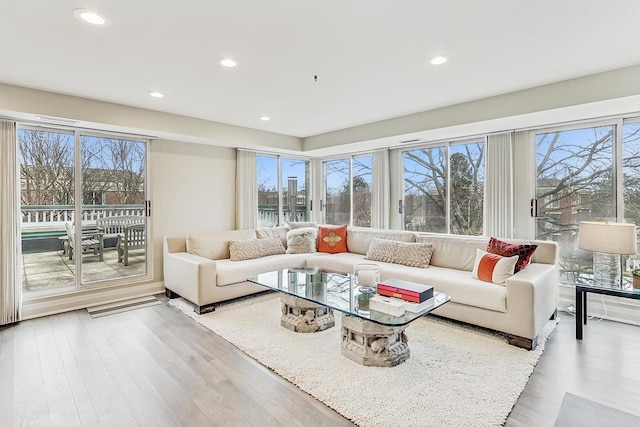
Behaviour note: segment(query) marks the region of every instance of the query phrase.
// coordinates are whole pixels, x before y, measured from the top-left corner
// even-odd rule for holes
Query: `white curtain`
[[[21,248],[19,198],[18,190],[19,180],[17,161],[16,122],[0,121],[0,325],[17,322],[21,319],[22,303],[22,289],[20,268]]]
[[[487,142],[486,159],[485,214],[485,235],[489,236],[507,238],[513,237],[514,217],[514,209],[513,202],[514,198],[513,175],[513,132],[490,135]]]
[[[257,172],[256,153],[238,149],[237,154],[236,179],[236,229],[251,229],[257,227],[258,206],[257,193]]]
[[[382,150],[373,152],[372,159],[372,185],[371,218],[371,228],[389,229],[390,191],[389,160],[389,154],[388,150]]]

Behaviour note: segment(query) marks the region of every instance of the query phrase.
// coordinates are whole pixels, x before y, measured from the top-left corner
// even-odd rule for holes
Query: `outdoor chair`
[[[118,262],[124,262],[125,267],[129,265],[129,250],[144,249],[146,246],[146,239],[145,224],[134,224],[126,227],[123,233],[118,235],[117,249],[118,255]]]
[[[103,240],[103,234],[97,231],[83,230],[80,246],[75,244],[75,226],[70,222],[66,222],[65,225],[67,233],[68,243],[68,259],[72,261],[74,252],[76,246],[79,246],[81,254],[92,250],[93,255],[98,255],[100,261],[103,261],[103,251],[104,247]]]

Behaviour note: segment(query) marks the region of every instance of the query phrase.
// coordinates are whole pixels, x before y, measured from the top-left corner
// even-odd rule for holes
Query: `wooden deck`
[[[69,260],[67,255],[61,250],[22,254],[22,285],[25,292],[45,290],[65,287],[74,285],[75,265],[73,260]],[[92,282],[100,280],[117,278],[145,274],[145,250],[137,250],[131,254],[128,266],[117,262],[118,256],[115,248],[105,248],[102,262],[99,257],[91,254],[83,254],[82,261],[83,283]]]

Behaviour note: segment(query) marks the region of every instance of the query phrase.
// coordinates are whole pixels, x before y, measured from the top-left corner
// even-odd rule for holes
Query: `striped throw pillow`
[[[504,257],[499,255],[486,252],[478,248],[472,274],[474,278],[487,282],[490,282],[503,285],[507,279],[514,274],[514,269],[519,257],[516,255],[509,257]]]

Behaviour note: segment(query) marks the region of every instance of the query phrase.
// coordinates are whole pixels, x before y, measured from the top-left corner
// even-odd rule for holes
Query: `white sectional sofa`
[[[433,234],[349,227],[347,233],[348,252],[333,254],[322,253],[280,254],[239,261],[230,261],[228,241],[263,238],[278,236],[286,246],[286,227],[263,229],[228,231],[177,237],[164,237],[164,282],[169,298],[180,296],[194,303],[196,312],[201,313],[213,311],[216,303],[266,290],[262,287],[248,282],[246,278],[252,275],[281,268],[311,266],[342,272],[351,272],[355,263],[377,263],[381,270],[381,279],[396,278],[432,285],[434,289],[451,295],[451,301],[433,312],[434,314],[506,333],[510,343],[528,349],[535,348],[537,336],[546,321],[555,316],[558,300],[559,270],[557,264],[557,248],[555,242],[507,240],[514,243],[532,243],[538,246],[529,265],[509,278],[501,285],[475,279],[472,274],[477,249],[486,249],[489,238]],[[433,246],[433,253],[428,269],[364,259],[373,238],[410,242],[430,242]]]

